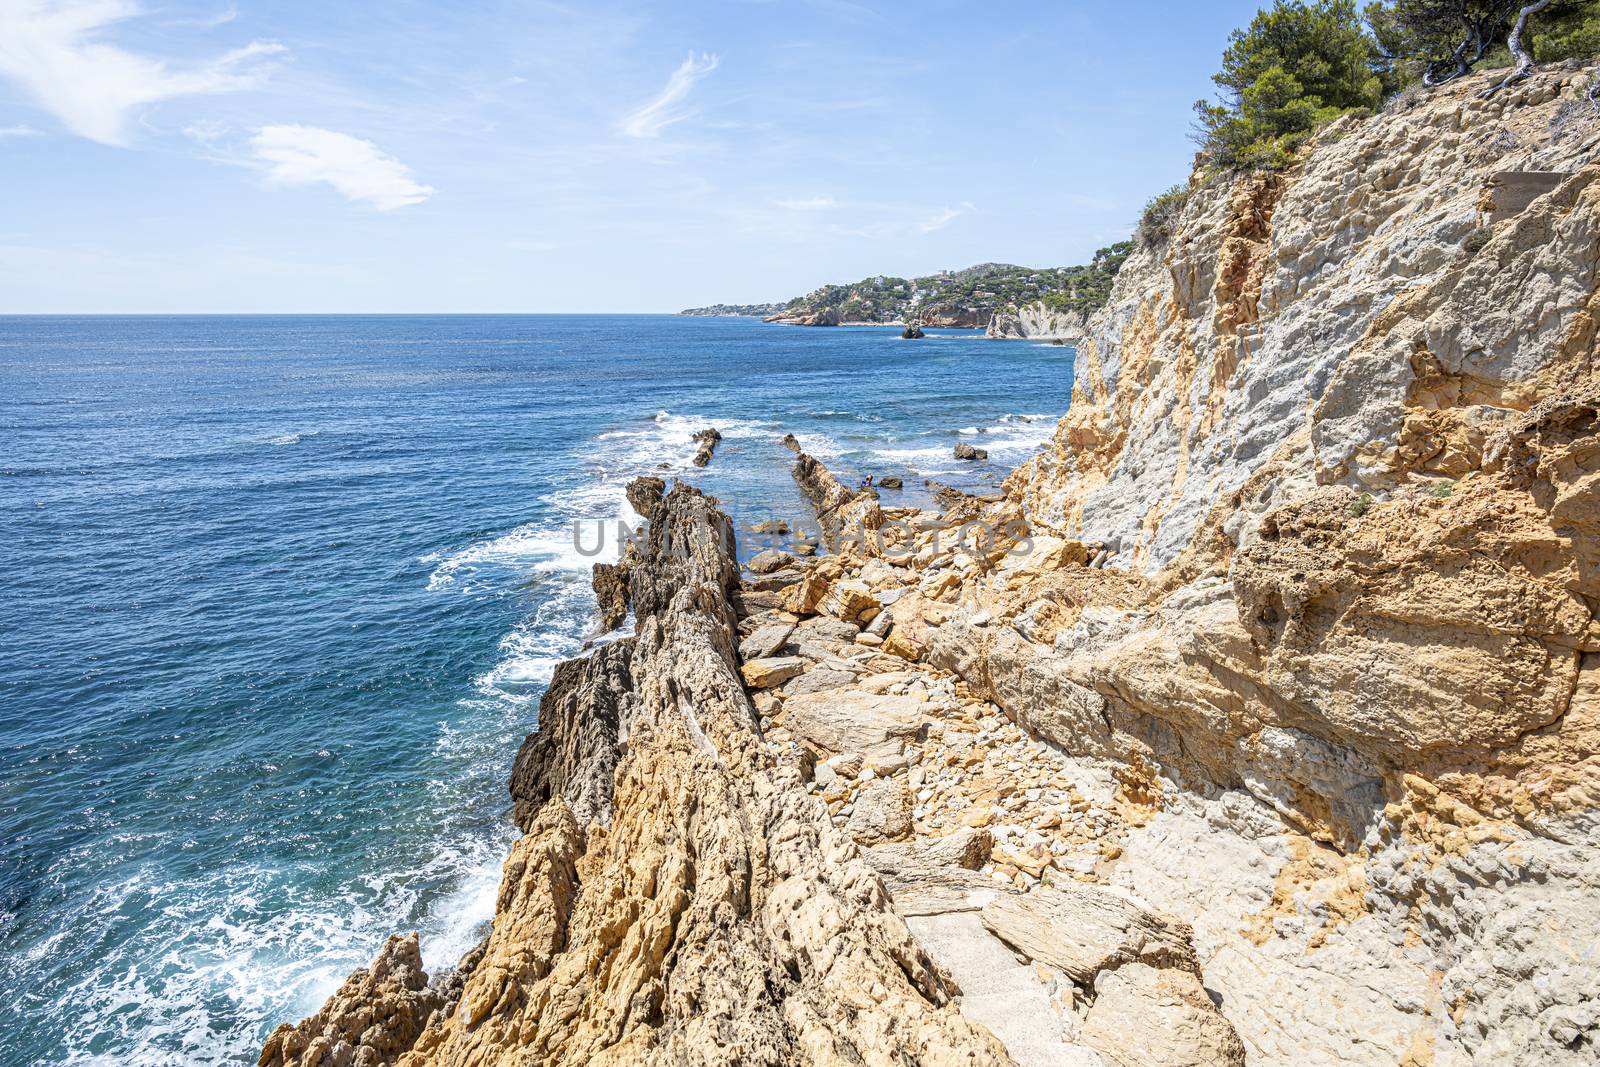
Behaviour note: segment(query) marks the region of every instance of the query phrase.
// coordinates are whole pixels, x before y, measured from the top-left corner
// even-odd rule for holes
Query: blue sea
[[[763,518],[810,519],[790,479],[785,431],[849,476],[901,474],[914,502],[926,477],[985,490],[1046,442],[1071,393],[1072,349],[943,330],[912,342],[885,328],[803,329],[739,320],[653,316],[0,318],[0,987],[6,990],[0,1064],[249,1064],[272,1026],[308,1014],[393,931],[421,930],[428,967],[450,964],[485,932],[511,830],[505,779],[555,662],[580,652],[593,626],[589,565],[615,555],[615,521],[631,519],[622,486],[640,473],[686,479],[722,499],[733,513],[745,556],[769,543],[747,531]],[[691,432],[709,425],[725,436],[709,468],[693,469]],[[950,451],[958,439],[989,449],[989,464],[957,464]]]

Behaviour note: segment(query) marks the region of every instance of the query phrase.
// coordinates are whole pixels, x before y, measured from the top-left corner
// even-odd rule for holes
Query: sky
[[[1097,248],[1128,236],[1146,199],[1188,176],[1192,102],[1207,94],[1229,31],[1254,15],[1257,0],[1209,2],[690,0],[573,3],[392,0],[379,4],[249,0],[0,0],[0,313],[503,312],[665,312],[702,304],[782,301],[824,284],[883,274],[914,276],[990,260],[1051,267],[1086,262]]]

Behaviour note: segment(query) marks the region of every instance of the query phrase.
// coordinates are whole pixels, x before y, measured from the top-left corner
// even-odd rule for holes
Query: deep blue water
[[[0,1063],[250,1064],[266,1031],[307,1014],[392,931],[421,929],[428,966],[450,963],[482,933],[510,838],[505,778],[553,663],[579,650],[592,621],[587,558],[573,548],[573,520],[592,547],[599,522],[628,516],[621,486],[637,473],[683,476],[723,499],[734,513],[744,553],[763,546],[744,531],[769,514],[806,518],[778,440],[786,431],[850,474],[930,475],[965,486],[990,485],[1044,442],[1070,398],[1071,350],[946,330],[912,343],[885,329],[798,329],[745,320],[634,316],[0,318],[0,984],[6,991]],[[690,468],[691,430],[716,425],[726,438],[708,470]],[[958,430],[993,456],[978,468],[948,458]]]

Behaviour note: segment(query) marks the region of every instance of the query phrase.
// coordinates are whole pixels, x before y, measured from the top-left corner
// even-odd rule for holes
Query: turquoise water
[[[509,838],[506,774],[555,662],[580,650],[591,625],[590,557],[577,549],[596,545],[599,523],[629,517],[621,487],[642,472],[688,478],[729,503],[746,555],[764,545],[743,532],[761,517],[806,517],[777,438],[789,431],[848,475],[901,473],[913,497],[924,475],[986,488],[1046,440],[1071,393],[1071,350],[948,330],[912,343],[885,329],[797,329],[745,320],[615,316],[0,318],[0,982],[7,992],[0,1063],[247,1064],[271,1025],[306,1015],[393,930],[421,929],[428,966],[452,963],[484,930]],[[711,467],[694,470],[690,432],[714,424],[726,436]],[[948,458],[958,438],[990,449],[992,463],[974,467]]]

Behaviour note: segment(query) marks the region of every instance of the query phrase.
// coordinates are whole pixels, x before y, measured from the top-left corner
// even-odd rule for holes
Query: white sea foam
[[[319,436],[321,431],[317,430],[293,432],[273,437],[269,439],[268,443],[278,446],[284,446],[296,444],[309,438]]]

